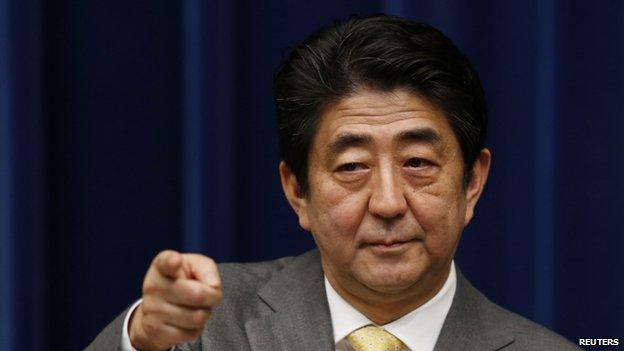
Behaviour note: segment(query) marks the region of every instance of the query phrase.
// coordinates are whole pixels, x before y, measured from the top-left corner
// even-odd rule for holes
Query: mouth
[[[417,241],[419,239],[414,238],[412,239],[388,239],[371,241],[364,244],[364,247],[368,247],[376,251],[387,252],[398,251],[406,248],[410,245]]]

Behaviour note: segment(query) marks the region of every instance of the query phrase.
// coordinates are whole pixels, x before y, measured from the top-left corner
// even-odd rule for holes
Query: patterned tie
[[[347,337],[349,343],[355,351],[403,351],[406,347],[400,340],[390,333],[381,328],[372,325],[368,325],[357,330],[349,334]]]

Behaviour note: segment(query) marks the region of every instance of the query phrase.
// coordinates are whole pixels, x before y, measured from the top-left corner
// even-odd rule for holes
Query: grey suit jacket
[[[301,350],[334,350],[331,320],[325,292],[323,275],[318,251],[314,250],[297,257],[289,257],[267,262],[243,264],[223,264],[219,266],[223,284],[224,300],[214,311],[201,337],[197,341],[179,346],[176,350],[247,350],[252,351]],[[563,351],[580,349],[560,336],[491,302],[479,292],[458,272],[456,293],[434,351],[460,350],[471,351],[498,350],[510,351],[527,350],[550,350]],[[87,350],[119,350],[125,311],[100,333]]]

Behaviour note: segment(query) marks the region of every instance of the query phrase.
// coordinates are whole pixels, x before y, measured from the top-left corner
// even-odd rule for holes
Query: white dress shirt
[[[448,276],[443,286],[435,296],[417,309],[390,323],[380,326],[398,338],[408,347],[408,351],[433,351],[435,345],[451,305],[456,289],[456,274],[455,267],[453,262]],[[353,351],[346,339],[350,333],[366,325],[375,324],[352,306],[337,293],[325,276],[325,286],[332,324],[336,351]],[[128,325],[130,317],[142,300],[138,300],[130,308],[124,320],[121,344],[121,351],[138,351],[131,346],[128,330]]]
[[[417,309],[390,323],[379,326],[397,337],[408,347],[408,351],[433,351],[435,345],[451,305],[456,289],[456,276],[455,267],[453,261],[449,274],[443,286],[435,296]],[[334,290],[329,281],[325,277],[325,285],[332,322],[336,351],[352,351],[346,337],[352,332],[366,325],[375,324],[347,302]]]
[[[128,327],[130,317],[134,311],[139,305],[143,299],[139,299],[129,308],[128,312],[125,317],[123,325],[122,333],[121,350],[124,351],[138,351],[134,348],[133,348],[130,340]]]

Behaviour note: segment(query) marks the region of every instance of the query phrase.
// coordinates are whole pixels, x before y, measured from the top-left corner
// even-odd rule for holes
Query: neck
[[[334,289],[342,298],[373,322],[378,325],[384,325],[400,318],[423,305],[434,297],[442,288],[450,273],[450,265],[440,274],[432,274],[432,277],[424,277],[407,289],[401,292],[389,294],[373,290],[363,285],[359,285],[355,284],[346,288],[344,284],[340,284],[332,274],[326,273],[327,278]]]

